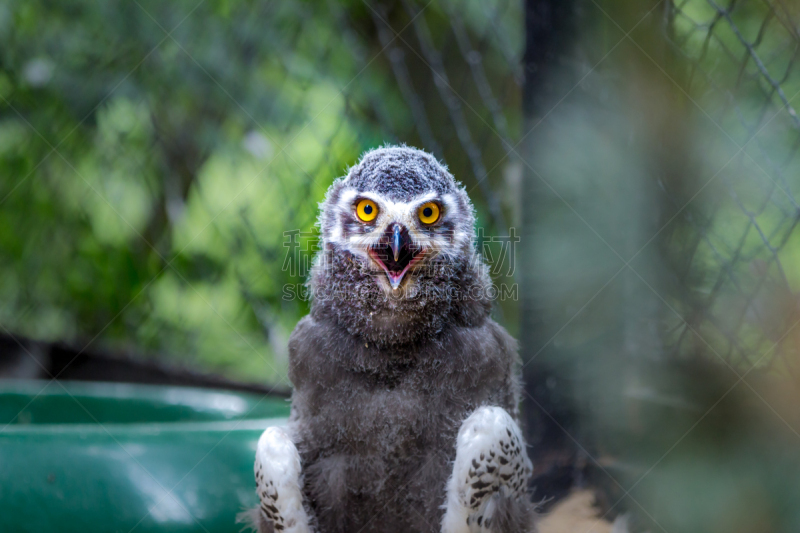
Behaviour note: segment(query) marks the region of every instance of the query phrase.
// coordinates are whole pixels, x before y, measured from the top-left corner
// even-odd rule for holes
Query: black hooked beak
[[[400,253],[403,243],[402,227],[398,224],[393,224],[392,235],[390,243],[390,247],[392,251],[394,260],[395,262],[399,261]]]
[[[424,251],[415,245],[407,228],[401,224],[395,223],[389,226],[378,244],[370,249],[370,255],[381,267],[385,272],[392,289],[397,289],[408,271],[416,262],[422,258]]]

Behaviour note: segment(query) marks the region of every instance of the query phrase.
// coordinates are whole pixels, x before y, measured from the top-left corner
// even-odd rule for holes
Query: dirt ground
[[[574,492],[554,506],[551,511],[541,517],[539,521],[538,533],[613,533],[617,533],[612,527],[612,523],[600,518],[600,512],[595,505],[595,497],[592,491],[586,490],[580,490]]]

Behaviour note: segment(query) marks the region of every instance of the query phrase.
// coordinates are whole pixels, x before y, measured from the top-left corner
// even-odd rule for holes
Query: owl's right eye
[[[357,203],[356,208],[356,213],[359,219],[363,222],[370,222],[374,220],[377,216],[378,212],[378,208],[376,204],[372,200],[366,199],[362,199]]]

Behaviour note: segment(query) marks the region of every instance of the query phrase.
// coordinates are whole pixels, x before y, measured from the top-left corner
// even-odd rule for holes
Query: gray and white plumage
[[[269,427],[261,436],[258,442],[254,470],[256,481],[256,491],[259,497],[258,517],[263,523],[263,529],[271,527],[275,530],[287,533],[310,533],[308,517],[304,508],[302,486],[302,472],[300,458],[296,448],[283,428]]]
[[[532,469],[517,422],[519,394],[518,361],[515,341],[491,318],[490,281],[486,267],[473,245],[474,213],[467,194],[442,164],[425,152],[407,147],[385,147],[368,152],[344,177],[333,182],[321,207],[320,223],[322,243],[309,283],[313,298],[310,314],[299,322],[290,339],[290,378],[294,385],[291,418],[284,434],[270,427],[259,443],[255,468],[261,508],[253,514],[259,530],[328,533],[461,532],[523,533],[533,531],[533,510],[526,488]],[[363,220],[359,206],[370,204],[368,221]],[[301,492],[302,514],[294,503]],[[431,201],[437,206],[423,212]]]
[[[448,533],[463,532],[492,533],[492,523],[499,520],[504,526],[513,525],[513,531],[525,531],[525,515],[511,516],[499,516],[513,511],[510,507],[514,502],[527,498],[527,482],[532,472],[532,465],[525,451],[524,439],[516,423],[504,409],[494,406],[484,406],[472,413],[463,423],[458,434],[456,447],[457,451],[452,473],[447,488],[446,510],[442,530]],[[523,520],[515,524],[513,520]]]

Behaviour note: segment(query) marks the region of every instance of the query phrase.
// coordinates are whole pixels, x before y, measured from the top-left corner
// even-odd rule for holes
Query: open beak
[[[370,248],[369,253],[372,258],[384,271],[393,290],[399,287],[406,274],[416,262],[422,258],[424,251],[421,247],[414,245],[407,228],[401,224],[395,223],[389,226],[377,245]]]

